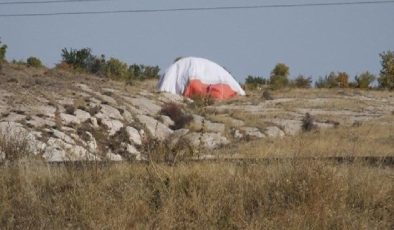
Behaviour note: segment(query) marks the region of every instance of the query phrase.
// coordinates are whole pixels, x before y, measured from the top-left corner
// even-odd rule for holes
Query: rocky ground
[[[391,123],[386,118],[394,114],[394,94],[386,92],[332,89],[328,90],[298,90],[276,91],[268,95],[259,91],[249,92],[249,96],[235,98],[229,101],[208,105],[175,95],[155,92],[155,81],[136,82],[132,85],[77,73],[55,70],[27,68],[15,65],[5,65],[0,76],[0,130],[3,138],[23,139],[31,152],[49,161],[102,160],[140,160],[149,159],[149,155],[158,143],[165,143],[166,148],[175,150],[180,143],[194,149],[212,149],[235,143],[256,139],[281,138],[285,136],[296,135],[302,131],[303,120],[307,113],[311,115],[315,129],[332,128],[339,126],[351,127],[373,120],[383,125]],[[191,121],[182,128],[178,127],[170,117],[163,114],[161,109],[169,103],[176,103],[185,113],[191,115]],[[6,158],[3,151],[0,158]]]

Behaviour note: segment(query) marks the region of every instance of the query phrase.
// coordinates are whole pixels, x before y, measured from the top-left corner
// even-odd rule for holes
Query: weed
[[[162,106],[160,113],[164,115],[169,116],[174,122],[174,126],[173,124],[170,128],[175,130],[183,128],[194,119],[193,118],[190,114],[185,114],[183,110],[181,105],[174,103],[167,103]]]

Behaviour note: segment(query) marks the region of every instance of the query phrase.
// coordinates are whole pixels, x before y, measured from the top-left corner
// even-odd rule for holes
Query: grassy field
[[[184,229],[369,229],[392,229],[394,213],[393,168],[373,167],[360,163],[343,165],[320,161],[303,161],[291,160],[268,164],[220,163],[181,163],[171,167],[163,164],[112,164],[106,165],[84,164],[77,166],[67,165],[48,165],[40,161],[29,161],[3,165],[0,170],[0,229],[7,229]]]
[[[220,149],[209,151],[197,149],[197,154],[217,157],[218,161],[189,161],[181,157],[173,166],[162,162],[87,163],[69,164],[49,164],[39,159],[23,158],[22,154],[27,144],[20,140],[7,140],[0,135],[0,149],[16,155],[10,162],[0,162],[0,229],[394,229],[394,165],[373,165],[363,162],[341,163],[319,159],[326,157],[344,156],[357,157],[394,157],[394,96],[392,92],[382,91],[343,89],[293,89],[272,91],[274,101],[263,100],[260,92],[254,91],[247,97],[240,97],[201,109],[210,120],[225,123],[228,128],[235,119],[242,120],[246,125],[263,129],[272,125],[269,121],[275,119],[302,119],[306,112],[313,112],[317,121],[334,120],[341,124],[334,128],[320,129],[280,138],[265,138],[257,140],[234,140],[227,131],[227,138],[231,139],[232,143]],[[15,101],[26,103],[36,102],[37,94],[47,98],[77,98],[70,95],[81,90],[73,86],[73,82],[88,84],[95,92],[102,88],[115,89],[126,94],[136,95],[144,88],[150,94],[154,88],[153,81],[137,82],[133,85],[80,76],[75,77],[68,73],[57,72],[57,78],[36,69],[38,77],[32,77],[30,73],[13,70],[2,83],[5,88],[15,90],[13,97],[3,97],[9,105],[16,105]],[[268,162],[228,161],[228,158],[284,158]],[[163,159],[164,151],[174,150],[156,143],[159,149],[152,149],[152,159]],[[351,118],[361,118],[364,113],[367,119],[354,122]],[[15,85],[15,73],[19,83]],[[152,93],[152,98],[161,96]],[[318,157],[313,160],[307,157]]]

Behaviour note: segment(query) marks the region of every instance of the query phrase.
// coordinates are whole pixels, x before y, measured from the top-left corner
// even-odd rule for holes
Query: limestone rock
[[[212,149],[217,148],[221,146],[226,145],[230,143],[227,139],[227,138],[218,133],[202,133],[204,134],[198,133],[193,132],[186,135],[185,136],[185,137],[189,142],[192,145],[196,147],[201,146],[208,149]]]
[[[127,128],[126,126],[126,131],[128,135],[130,142],[135,144],[140,145],[142,144],[141,137],[137,129],[136,129],[132,127],[128,126]]]
[[[144,124],[152,136],[159,139],[159,140],[163,140],[165,139],[173,133],[173,131],[166,126],[160,122],[151,117],[144,115],[138,115],[137,118],[138,119],[140,123]]]
[[[154,102],[154,101],[144,97],[138,97],[136,98],[128,98],[128,101],[134,106],[138,108],[142,111],[143,111],[145,115],[154,115],[158,113],[161,109],[161,107]]]
[[[282,130],[275,126],[269,126],[271,127],[267,127],[264,132],[268,137],[275,138],[281,137],[285,136],[285,134]]]
[[[95,115],[95,117],[100,118],[110,118],[119,120],[123,120],[123,118],[118,109],[117,109],[113,107],[108,105],[102,104],[101,107],[101,109],[99,113]]]
[[[80,124],[80,121],[76,116],[64,113],[60,113],[60,117],[63,123],[67,125],[74,124],[72,123],[76,124]]]
[[[107,151],[106,157],[108,160],[113,161],[122,161],[123,159],[121,155],[112,153],[110,150],[108,153]]]
[[[81,123],[85,122],[86,121],[91,117],[89,113],[80,109],[78,109],[75,111],[75,115],[80,122]]]
[[[234,134],[234,136],[236,139],[249,138],[264,138],[265,136],[258,128],[254,127],[242,127],[238,129],[240,130],[236,130]]]
[[[104,118],[105,119],[101,119],[101,123],[107,127],[109,131],[109,135],[111,136],[115,134],[117,132],[123,127],[123,123],[117,120],[115,120]]]

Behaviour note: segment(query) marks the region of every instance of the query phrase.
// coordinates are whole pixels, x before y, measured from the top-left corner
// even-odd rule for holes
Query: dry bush
[[[70,105],[66,104],[68,105],[64,105],[65,111],[67,114],[74,115],[75,113],[76,108],[75,107],[74,105]]]
[[[5,161],[10,162],[15,162],[23,158],[28,158],[34,155],[31,149],[28,138],[26,133],[19,132],[12,130],[9,128],[0,128],[0,161],[2,154]]]
[[[317,127],[314,123],[314,118],[308,113],[307,112],[302,120],[302,130],[305,132],[309,132],[313,130],[316,130],[317,128]]]
[[[171,118],[172,121],[174,121],[174,125],[171,125],[170,128],[175,130],[183,128],[189,123],[193,120],[193,118],[190,114],[186,114],[183,110],[181,105],[174,103],[167,103],[162,106],[160,113],[167,116]]]

